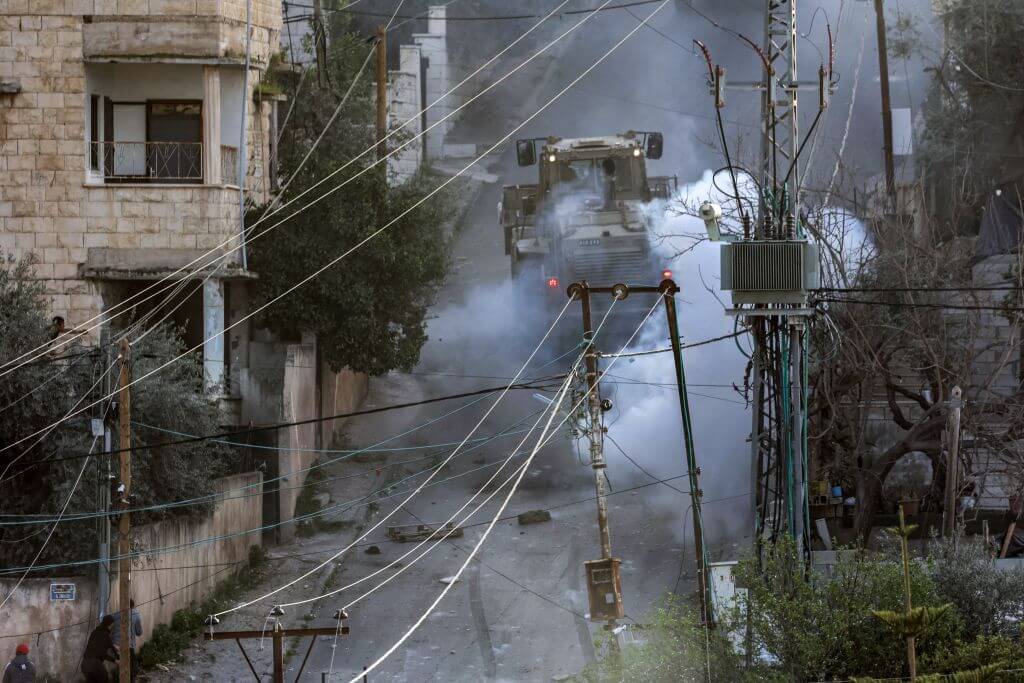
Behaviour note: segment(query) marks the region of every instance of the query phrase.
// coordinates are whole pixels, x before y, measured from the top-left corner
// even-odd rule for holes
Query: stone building
[[[320,365],[315,338],[282,340],[245,322],[224,331],[249,313],[250,285],[257,275],[248,270],[242,230],[240,176],[246,201],[262,205],[276,188],[275,162],[279,97],[269,84],[281,41],[281,0],[0,0],[0,254],[17,258],[31,252],[39,259],[34,273],[45,285],[54,315],[64,318],[68,330],[93,328],[102,314],[113,332],[169,319],[182,329],[185,342],[202,354],[207,390],[222,402],[225,426],[264,425],[346,411],[362,400],[367,378],[348,373],[335,374]],[[267,477],[299,470],[281,488],[291,491],[302,483],[317,446],[331,442],[334,430],[312,427],[263,432],[259,441],[281,455],[268,458]],[[267,506],[269,522],[291,519],[295,496],[269,488],[276,501]],[[98,328],[88,334],[93,344],[99,340]]]

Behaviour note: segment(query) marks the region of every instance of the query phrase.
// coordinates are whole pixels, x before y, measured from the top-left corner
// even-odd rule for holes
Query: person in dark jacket
[[[2,683],[33,683],[35,680],[35,668],[33,663],[28,659],[29,647],[26,643],[17,644],[15,657],[6,666],[3,674]]]
[[[88,640],[80,667],[87,683],[109,683],[109,677],[104,665],[104,661],[117,661],[117,651],[114,647],[111,636],[111,631],[114,621],[113,617],[109,614],[104,616],[100,623],[91,633]]]

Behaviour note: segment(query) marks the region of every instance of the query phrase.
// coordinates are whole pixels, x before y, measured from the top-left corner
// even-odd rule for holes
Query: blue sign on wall
[[[50,583],[50,601],[72,601],[76,599],[76,584],[72,583]]]

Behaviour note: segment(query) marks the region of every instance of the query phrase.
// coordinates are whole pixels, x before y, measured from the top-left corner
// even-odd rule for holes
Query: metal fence
[[[110,142],[89,142],[89,162],[92,170],[102,173],[105,180],[129,182],[140,181],[163,183],[201,183],[203,179],[203,151],[201,142],[153,142],[114,141]]]

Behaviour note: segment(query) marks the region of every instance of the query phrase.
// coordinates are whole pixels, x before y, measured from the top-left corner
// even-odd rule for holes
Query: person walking
[[[103,662],[117,660],[117,651],[114,647],[111,635],[111,629],[115,619],[109,614],[103,617],[100,623],[90,634],[85,650],[80,668],[82,673],[85,677],[87,683],[109,683],[109,677]]]
[[[134,599],[130,599],[130,608],[129,646],[131,659],[131,677],[133,682],[137,677],[139,666],[139,661],[137,649],[137,637],[141,636],[143,632],[142,622],[140,613],[135,607]],[[120,621],[121,615],[119,611],[111,615],[114,620],[111,632],[111,637],[115,651],[120,652]]]
[[[3,674],[2,683],[31,683],[35,681],[35,665],[28,659],[29,649],[29,645],[26,643],[17,644],[16,651],[16,655],[6,666]]]

